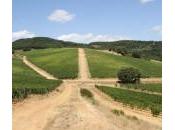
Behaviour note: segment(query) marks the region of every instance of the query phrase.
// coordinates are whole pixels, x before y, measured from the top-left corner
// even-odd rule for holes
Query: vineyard
[[[63,48],[59,49],[48,49],[34,50],[26,52],[23,52],[22,54],[27,56],[30,61],[35,64],[39,67],[45,70],[56,77],[60,79],[72,78],[72,79],[77,77],[78,75],[78,53],[77,49]]]
[[[155,92],[162,93],[162,84],[158,84],[154,83],[155,84],[120,84],[121,87],[123,87],[131,89],[138,89],[144,91],[144,90],[152,92]]]
[[[14,58],[13,59],[13,74],[12,72],[13,78],[13,83],[12,96],[14,100],[17,99],[21,99],[25,98],[30,94],[43,94],[48,93],[48,92],[53,90],[61,84],[63,82],[60,80],[57,81],[53,80],[47,80],[42,77],[39,75],[34,71],[29,68],[25,65],[23,63],[21,60],[22,59]]]
[[[92,77],[103,78],[115,78],[117,73],[121,68],[126,67],[132,67],[137,68],[141,73],[143,78],[144,77],[161,77],[162,71],[162,67],[161,63],[158,63],[147,60],[141,59],[133,58],[126,56],[119,56],[105,53],[90,49],[86,49],[87,57],[88,62],[90,70]]]
[[[97,88],[111,97],[116,101],[118,101],[124,104],[124,105],[128,105],[133,108],[135,107],[140,109],[144,109],[147,110],[147,109],[151,110],[152,114],[155,115],[159,115],[162,111],[162,96],[157,95],[149,94],[138,92],[136,92],[128,90],[123,90],[118,88],[114,88],[103,86],[96,86],[96,88]]]

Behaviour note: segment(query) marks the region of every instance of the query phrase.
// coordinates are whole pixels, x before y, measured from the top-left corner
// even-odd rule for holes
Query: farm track
[[[55,90],[47,95],[43,96],[39,96],[35,95],[30,98],[25,99],[24,101],[19,103],[13,104],[13,130],[92,130],[90,129],[97,130],[132,130],[130,129],[137,130],[161,130],[161,118],[152,117],[149,113],[136,110],[122,106],[120,103],[115,102],[107,96],[94,87],[96,83],[112,83],[116,82],[116,79],[90,79],[90,75],[85,54],[83,49],[79,49],[79,63],[82,65],[79,65],[79,80],[64,80],[64,83]],[[94,104],[86,98],[81,97],[80,92],[79,93],[80,88],[86,88],[90,90],[94,96],[95,102]],[[136,116],[139,120],[131,120],[124,116],[118,116],[114,115],[111,111],[112,109],[123,110],[126,115],[132,116]]]
[[[26,56],[22,56],[24,57],[22,58],[24,63],[29,67],[35,71],[39,74],[47,79],[53,80],[57,80],[57,78],[55,78],[55,77],[44,70],[38,67],[32,63],[28,60],[27,61],[27,57]]]
[[[85,52],[84,49],[80,48],[78,49],[79,53],[79,76],[80,80],[86,80],[90,78],[91,77],[90,74],[88,65]]]

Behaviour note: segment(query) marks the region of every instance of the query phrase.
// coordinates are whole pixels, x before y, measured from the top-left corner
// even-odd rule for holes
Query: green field
[[[22,53],[27,56],[27,57],[31,62],[35,64],[39,67],[45,70],[56,77],[60,79],[75,78],[78,76],[78,50],[76,49],[66,48],[63,48],[59,49],[50,49],[34,50]]]
[[[90,71],[92,77],[101,78],[115,78],[117,75],[118,70],[119,70],[124,67],[134,67],[138,69],[139,69],[142,74],[142,77],[161,77],[162,71],[162,67],[161,63],[158,63],[147,60],[142,59],[138,59],[130,57],[124,56],[118,56],[101,52],[94,50],[90,49],[86,49],[86,53]]]
[[[53,80],[47,80],[39,75],[34,71],[29,68],[24,64],[23,64],[21,60],[16,58],[13,58],[13,69],[12,73],[13,79],[12,78],[13,84],[13,91],[12,95],[13,99],[21,99],[27,97],[28,94],[42,94],[47,93],[52,90],[56,88],[62,81],[60,80],[57,81]]]
[[[142,109],[150,109],[153,115],[157,115],[161,113],[162,111],[162,96],[157,95],[149,94],[138,92],[131,91],[129,90],[125,90],[117,88],[113,88],[104,86],[96,86],[96,88],[97,88],[111,97],[116,101],[118,101],[126,105],[130,105],[132,107],[136,107]]]
[[[144,90],[152,92],[155,92],[162,93],[162,84],[159,84],[156,83],[152,84],[120,84],[121,87],[125,87],[131,89],[129,88],[133,89],[137,89],[142,90],[144,91]]]

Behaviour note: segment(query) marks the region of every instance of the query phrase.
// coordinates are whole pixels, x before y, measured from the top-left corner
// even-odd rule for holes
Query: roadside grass
[[[69,79],[67,78],[73,79],[77,77],[78,75],[78,50],[75,48],[64,48],[54,49],[53,48],[49,49],[33,50],[27,52],[23,52],[23,55],[26,55],[29,60],[33,63],[37,65],[39,67],[45,70],[56,77],[60,79]]]
[[[120,84],[120,88],[121,87],[132,89],[138,89],[143,91],[147,90],[145,91],[155,92],[162,93],[162,84],[158,83],[154,83],[152,84]]]
[[[80,89],[81,96],[89,98],[93,98],[93,94],[87,89],[83,88]]]
[[[135,120],[138,121],[138,118],[135,116],[131,116],[127,115],[121,110],[113,109],[112,112],[113,113],[117,116],[124,116],[129,119],[131,120]]]
[[[152,62],[148,60],[134,58],[126,56],[119,56],[102,52],[97,51],[92,49],[86,49],[86,53],[90,71],[93,78],[113,78],[117,77],[117,73],[121,68],[128,67],[133,67],[139,70],[144,78],[147,77],[161,77],[162,71],[162,64],[160,63]]]
[[[97,102],[95,100],[92,92],[85,88],[81,88],[80,91],[81,96],[86,98],[90,100],[92,104],[97,104]]]
[[[162,111],[162,96],[158,95],[149,94],[137,92],[132,91],[128,90],[118,89],[120,88],[114,88],[103,86],[97,86],[96,84],[96,88],[97,88],[108,95],[116,101],[123,103],[124,105],[128,105],[132,108],[136,108],[140,109],[149,110],[147,109],[151,110],[152,115],[155,116],[159,115]]]
[[[23,64],[22,60],[21,60],[17,58],[13,58],[12,63],[13,61],[12,78],[13,87],[12,90],[12,96],[13,100],[18,100],[26,98],[29,94],[44,94],[49,92],[53,90],[61,84],[63,82],[60,80],[48,80],[42,77],[34,71],[29,68],[24,64]]]

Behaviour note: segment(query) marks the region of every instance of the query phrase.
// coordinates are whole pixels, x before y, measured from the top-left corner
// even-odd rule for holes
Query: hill
[[[143,41],[127,40],[120,40],[122,41],[106,42],[96,42],[90,43],[91,48],[100,49],[106,49],[120,53],[124,54],[122,55],[126,55],[130,56],[135,52],[139,54],[142,58],[158,60],[161,61],[162,59],[162,42],[160,41]]]
[[[46,37],[35,37],[33,38],[20,39],[13,42],[12,47],[14,50],[21,49],[38,49],[53,48],[69,47],[83,47],[87,45],[81,44],[80,44],[72,42],[65,41],[59,40],[54,39]]]
[[[143,58],[148,59],[152,59],[161,61],[162,59],[162,42],[160,41],[141,41],[129,40],[125,40],[110,42],[93,42],[88,44],[84,44],[67,41],[58,40],[46,37],[33,37],[35,38],[30,38],[22,39],[14,41],[12,45],[13,49],[13,50],[26,49],[39,49],[52,48],[73,47],[82,47],[82,48],[86,47],[96,49],[101,49],[110,50],[115,52],[120,53],[123,55],[132,56],[133,53],[137,53],[138,54]]]

